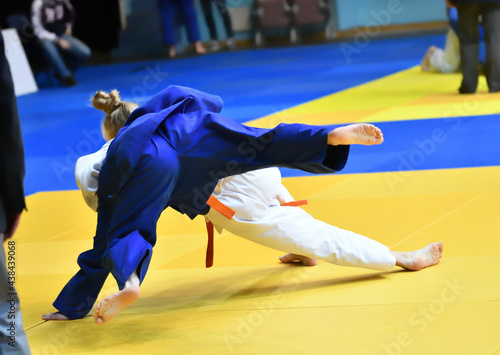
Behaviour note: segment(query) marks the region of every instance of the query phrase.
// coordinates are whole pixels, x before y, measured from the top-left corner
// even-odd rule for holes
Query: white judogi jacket
[[[111,140],[106,142],[100,150],[92,154],[80,157],[76,162],[75,171],[75,176],[76,182],[82,193],[85,201],[92,210],[97,211],[98,201],[97,197],[98,179],[101,168],[103,162],[110,144],[113,141]]]

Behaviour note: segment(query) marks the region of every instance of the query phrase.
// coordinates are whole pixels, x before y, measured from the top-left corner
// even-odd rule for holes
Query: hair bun
[[[118,108],[121,102],[121,98],[117,90],[113,90],[109,93],[105,93],[107,92],[101,91],[97,92],[92,99],[92,103],[95,108],[103,111],[108,115]]]

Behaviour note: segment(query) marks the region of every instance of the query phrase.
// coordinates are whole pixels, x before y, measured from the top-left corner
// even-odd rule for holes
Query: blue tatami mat
[[[18,98],[18,102],[26,152],[26,194],[42,191],[77,189],[73,176],[74,163],[78,157],[98,150],[103,143],[99,128],[102,115],[89,105],[89,98],[96,90],[119,89],[123,99],[140,103],[144,102],[157,92],[171,84],[188,86],[221,96],[226,104],[223,113],[239,122],[245,122],[342,90],[371,81],[418,64],[423,54],[429,45],[443,42],[443,36],[423,36],[385,40],[373,40],[362,48],[358,48],[355,43],[347,44],[334,43],[318,45],[227,52],[175,60],[152,61],[87,67],[81,69],[77,74],[78,85],[70,88],[43,85],[40,92]]]

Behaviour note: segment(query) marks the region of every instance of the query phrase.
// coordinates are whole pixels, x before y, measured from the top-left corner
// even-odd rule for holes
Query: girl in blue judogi
[[[93,249],[83,252],[78,259],[80,269],[62,290],[54,303],[58,311],[42,316],[47,320],[79,319],[85,316],[91,309],[109,273],[117,280],[120,291],[102,300],[96,307],[94,318],[98,325],[111,319],[139,296],[139,287],[147,272],[156,238],[156,222],[165,208],[171,207],[191,218],[201,214],[219,230],[224,229],[258,243],[290,253],[280,258],[284,262],[301,262],[306,265],[315,265],[317,258],[341,265],[387,270],[397,265],[414,271],[438,263],[442,252],[442,243],[433,243],[422,249],[407,253],[390,251],[387,247],[366,237],[334,227],[313,218],[302,209],[291,206],[293,199],[281,183],[279,170],[271,166],[282,166],[300,169],[314,173],[331,173],[341,170],[346,163],[350,144],[380,144],[383,140],[382,131],[371,124],[358,124],[338,128],[332,131],[325,128],[300,124],[280,125],[272,129],[255,128],[239,124],[221,115],[222,103],[220,98],[190,88],[171,86],[162,91],[141,107],[121,101],[117,92],[96,94],[93,100],[94,106],[107,112],[103,125],[103,136],[109,140],[99,152],[80,158],[76,167],[77,181],[87,203],[99,213]],[[228,218],[226,211],[233,211]]]

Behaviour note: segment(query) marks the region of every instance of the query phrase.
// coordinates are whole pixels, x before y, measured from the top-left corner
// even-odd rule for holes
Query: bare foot
[[[174,59],[176,56],[176,47],[174,46],[169,46],[168,51],[168,56],[170,59]]]
[[[196,54],[202,55],[200,54],[206,54],[206,50],[202,42],[200,41],[196,41],[198,42],[195,42],[194,46]]]
[[[431,57],[432,53],[438,48],[435,46],[431,46],[426,53],[426,54],[422,60],[421,65],[420,63],[421,69],[422,71],[426,72],[430,72],[431,70],[430,55]]]
[[[396,258],[396,265],[404,268],[410,270],[417,271],[430,266],[436,265],[440,260],[442,256],[443,248],[443,242],[438,242],[436,243],[432,243],[424,248],[415,251],[409,252],[391,252]]]
[[[51,312],[53,313],[44,314],[42,315],[42,319],[45,320],[70,320],[68,317],[58,312]]]
[[[381,130],[377,127],[371,124],[353,124],[346,126],[340,127],[335,129],[328,134],[328,144],[333,145],[348,145],[353,144],[370,145],[381,144],[383,141],[383,135]]]
[[[316,266],[317,264],[317,260],[304,256],[296,254],[290,253],[285,254],[287,255],[281,256],[280,255],[279,260],[284,263],[300,263],[305,266]]]
[[[112,319],[113,318],[124,309],[131,305],[138,297],[140,291],[138,286],[134,286],[132,287],[126,288],[106,298],[100,302],[97,306],[93,316],[96,324],[100,325]]]

